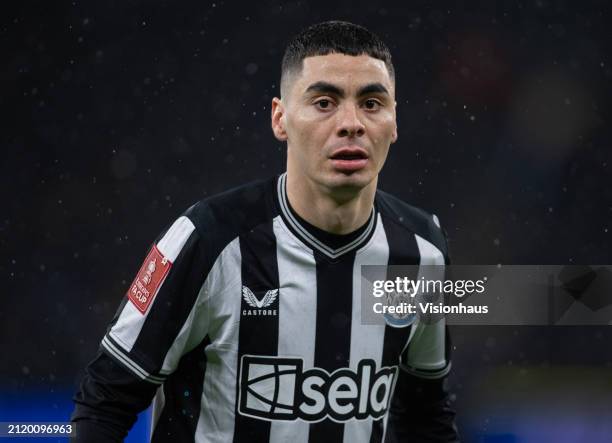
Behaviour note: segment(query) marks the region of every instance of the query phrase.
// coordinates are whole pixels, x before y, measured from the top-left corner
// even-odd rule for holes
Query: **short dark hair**
[[[381,60],[385,63],[391,79],[396,79],[389,49],[385,43],[376,35],[364,27],[345,21],[328,21],[313,25],[303,30],[291,40],[287,46],[282,60],[281,79],[281,91],[283,87],[283,82],[291,72],[301,72],[303,59],[307,57],[336,53],[354,56],[365,55]]]

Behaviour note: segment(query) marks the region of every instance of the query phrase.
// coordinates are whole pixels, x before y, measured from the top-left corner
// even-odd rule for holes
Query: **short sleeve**
[[[101,343],[102,350],[117,362],[139,378],[155,384],[161,384],[176,368],[181,357],[204,339],[208,327],[205,316],[197,309],[204,309],[204,304],[198,302],[207,273],[201,241],[194,223],[186,216],[181,216],[153,243],[136,276],[128,288],[123,300]]]

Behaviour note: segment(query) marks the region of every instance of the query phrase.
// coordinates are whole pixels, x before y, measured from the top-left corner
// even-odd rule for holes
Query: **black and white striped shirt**
[[[375,264],[448,264],[446,240],[436,218],[379,190],[368,222],[354,233],[342,236],[325,233],[301,219],[289,205],[286,193],[286,173],[277,178],[248,185],[196,203],[157,239],[103,339],[96,359],[91,363],[75,400],[76,408],[72,418],[77,424],[77,441],[112,441],[111,436],[124,434],[133,424],[136,413],[153,401],[152,442],[344,442],[348,443],[397,441],[413,435],[415,441],[456,441],[453,418],[443,381],[450,368],[449,347],[443,321],[430,325],[416,323],[403,328],[361,324],[360,265]]]

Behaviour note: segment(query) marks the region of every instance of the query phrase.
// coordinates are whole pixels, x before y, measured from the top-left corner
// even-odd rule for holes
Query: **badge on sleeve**
[[[155,244],[147,256],[136,277],[129,289],[127,295],[130,300],[142,314],[144,314],[156,295],[172,265],[172,263],[158,250]]]

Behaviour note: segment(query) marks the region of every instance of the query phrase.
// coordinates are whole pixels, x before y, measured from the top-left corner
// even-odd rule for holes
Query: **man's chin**
[[[357,171],[349,173],[334,171],[327,180],[327,186],[335,193],[337,192],[343,194],[353,194],[358,193],[372,182],[375,177],[364,171]]]

